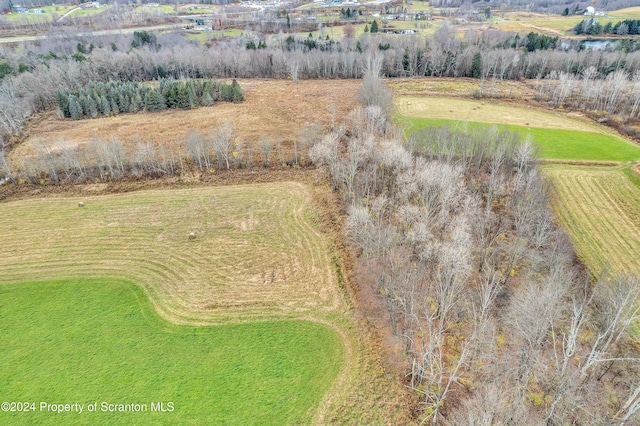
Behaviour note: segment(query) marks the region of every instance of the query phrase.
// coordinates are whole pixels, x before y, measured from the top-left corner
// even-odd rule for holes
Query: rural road
[[[135,31],[152,31],[161,30],[178,29],[182,27],[182,25],[176,24],[166,24],[154,26],[142,27],[94,31],[86,31],[75,33],[69,35],[65,34],[61,34],[58,36],[45,35],[29,36],[23,36],[0,38],[0,43],[18,43],[28,41],[41,40],[49,38],[59,37],[62,38],[75,35],[78,36],[101,35],[120,34],[132,33]]]

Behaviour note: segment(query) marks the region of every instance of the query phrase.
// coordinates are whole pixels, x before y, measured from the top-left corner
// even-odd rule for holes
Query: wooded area
[[[599,424],[632,419],[640,407],[640,372],[637,367],[638,352],[627,333],[638,318],[639,278],[592,274],[576,261],[570,238],[555,225],[549,202],[549,188],[538,170],[534,144],[497,128],[472,131],[433,127],[406,145],[384,119],[388,100],[379,101],[369,96],[385,84],[376,78],[380,62],[366,75],[361,94],[365,108],[354,113],[349,129],[332,132],[310,150],[315,163],[327,166],[335,189],[341,192],[347,211],[346,232],[357,252],[355,279],[365,300],[367,317],[378,324],[382,317],[393,339],[403,346],[395,355],[407,377],[406,384],[420,396],[420,418],[433,424]]]

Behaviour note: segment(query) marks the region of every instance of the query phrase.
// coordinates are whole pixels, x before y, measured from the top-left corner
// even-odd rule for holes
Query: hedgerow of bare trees
[[[373,104],[353,114],[349,129],[334,130],[311,148],[311,159],[327,168],[334,186],[343,196],[347,213],[346,232],[357,254],[355,277],[358,286],[368,286],[384,308],[386,323],[402,350],[395,355],[403,360],[407,386],[419,396],[420,421],[436,424],[601,424],[613,421],[636,421],[640,404],[640,379],[637,350],[627,332],[638,316],[639,278],[603,275],[594,278],[577,263],[568,237],[556,226],[549,205],[549,190],[537,167],[535,148],[531,141],[499,129],[430,128],[406,144],[393,128],[378,128],[378,108]]]
[[[140,177],[153,178],[165,176],[206,175],[222,170],[249,168],[258,166],[269,167],[298,167],[311,165],[307,147],[314,145],[323,128],[316,124],[302,128],[298,139],[285,141],[264,135],[254,141],[243,141],[233,130],[232,123],[224,122],[210,129],[206,134],[189,130],[184,140],[177,140],[171,144],[156,144],[137,135],[126,141],[114,136],[106,137],[94,134],[87,143],[80,144],[72,140],[50,140],[35,137],[30,143],[32,154],[22,156],[13,163],[7,156],[7,147],[4,141],[0,145],[0,182],[43,184],[47,183],[108,182]],[[277,161],[273,160],[275,146]]]

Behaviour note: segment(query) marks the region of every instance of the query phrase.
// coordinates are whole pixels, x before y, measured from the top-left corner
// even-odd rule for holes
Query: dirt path
[[[67,12],[58,19],[57,22],[61,22],[62,20],[73,12],[82,8],[78,7],[75,7]]]

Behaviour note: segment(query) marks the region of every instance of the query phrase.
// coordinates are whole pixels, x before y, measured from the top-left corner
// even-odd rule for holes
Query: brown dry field
[[[603,133],[612,133],[609,129],[599,126],[592,120],[579,113],[566,113],[522,106],[510,103],[491,103],[478,100],[444,97],[402,96],[395,99],[397,110],[403,117],[441,119],[501,124],[527,126],[542,128],[570,130]]]
[[[290,181],[214,186],[205,185],[149,189],[124,193],[108,194],[96,187],[96,195],[87,187],[84,194],[40,196],[17,199],[0,204],[0,216],[4,218],[0,226],[6,238],[0,253],[0,283],[76,277],[117,277],[135,282],[147,290],[159,314],[176,323],[208,323],[244,321],[267,318],[320,316],[344,308],[332,254],[335,248],[330,237],[320,230],[321,221],[312,199],[332,197],[326,187]],[[79,199],[87,206],[78,208]],[[191,231],[196,239],[188,238]]]
[[[497,81],[483,81],[471,78],[440,78],[426,77],[424,78],[405,78],[391,79],[387,80],[396,97],[401,96],[432,96],[463,97],[468,98],[477,95],[486,98],[497,98],[501,101],[509,100],[524,101],[531,101],[534,97],[534,93],[533,89],[522,82],[513,80]]]
[[[202,107],[191,110],[168,110],[158,113],[121,114],[116,116],[80,120],[60,119],[52,112],[34,118],[26,136],[26,142],[16,148],[14,156],[30,155],[29,141],[35,139],[56,144],[62,139],[80,144],[86,143],[93,136],[106,137],[115,136],[125,141],[140,137],[144,140],[158,144],[169,145],[185,139],[189,129],[205,133],[217,125],[227,122],[233,123],[234,133],[248,142],[255,141],[262,135],[268,135],[286,142],[298,138],[302,129],[308,125],[318,123],[324,127],[345,121],[350,111],[359,105],[357,98],[360,80],[319,80],[298,81],[250,79],[238,81],[245,94],[245,102],[238,104],[220,102],[211,107]]]
[[[27,124],[26,129],[12,153],[14,159],[27,157],[33,153],[30,142],[36,140],[55,147],[64,140],[66,144],[84,144],[94,137],[117,137],[126,142],[140,138],[155,144],[168,146],[183,142],[189,130],[206,133],[219,124],[231,121],[235,134],[248,143],[255,143],[261,135],[267,135],[284,142],[285,148],[289,141],[299,138],[306,125],[319,124],[324,128],[344,123],[348,119],[350,111],[360,105],[357,99],[361,80],[310,80],[294,82],[285,80],[253,79],[239,79],[239,83],[245,94],[245,102],[238,104],[220,102],[211,107],[202,107],[191,110],[168,110],[158,113],[121,114],[116,116],[82,120],[60,119],[52,112],[37,115]],[[435,78],[407,78],[387,80],[395,96],[451,96],[468,97],[476,93],[498,97],[500,102],[506,101],[527,102],[533,98],[533,91],[524,83],[515,81],[492,83],[469,79]]]

